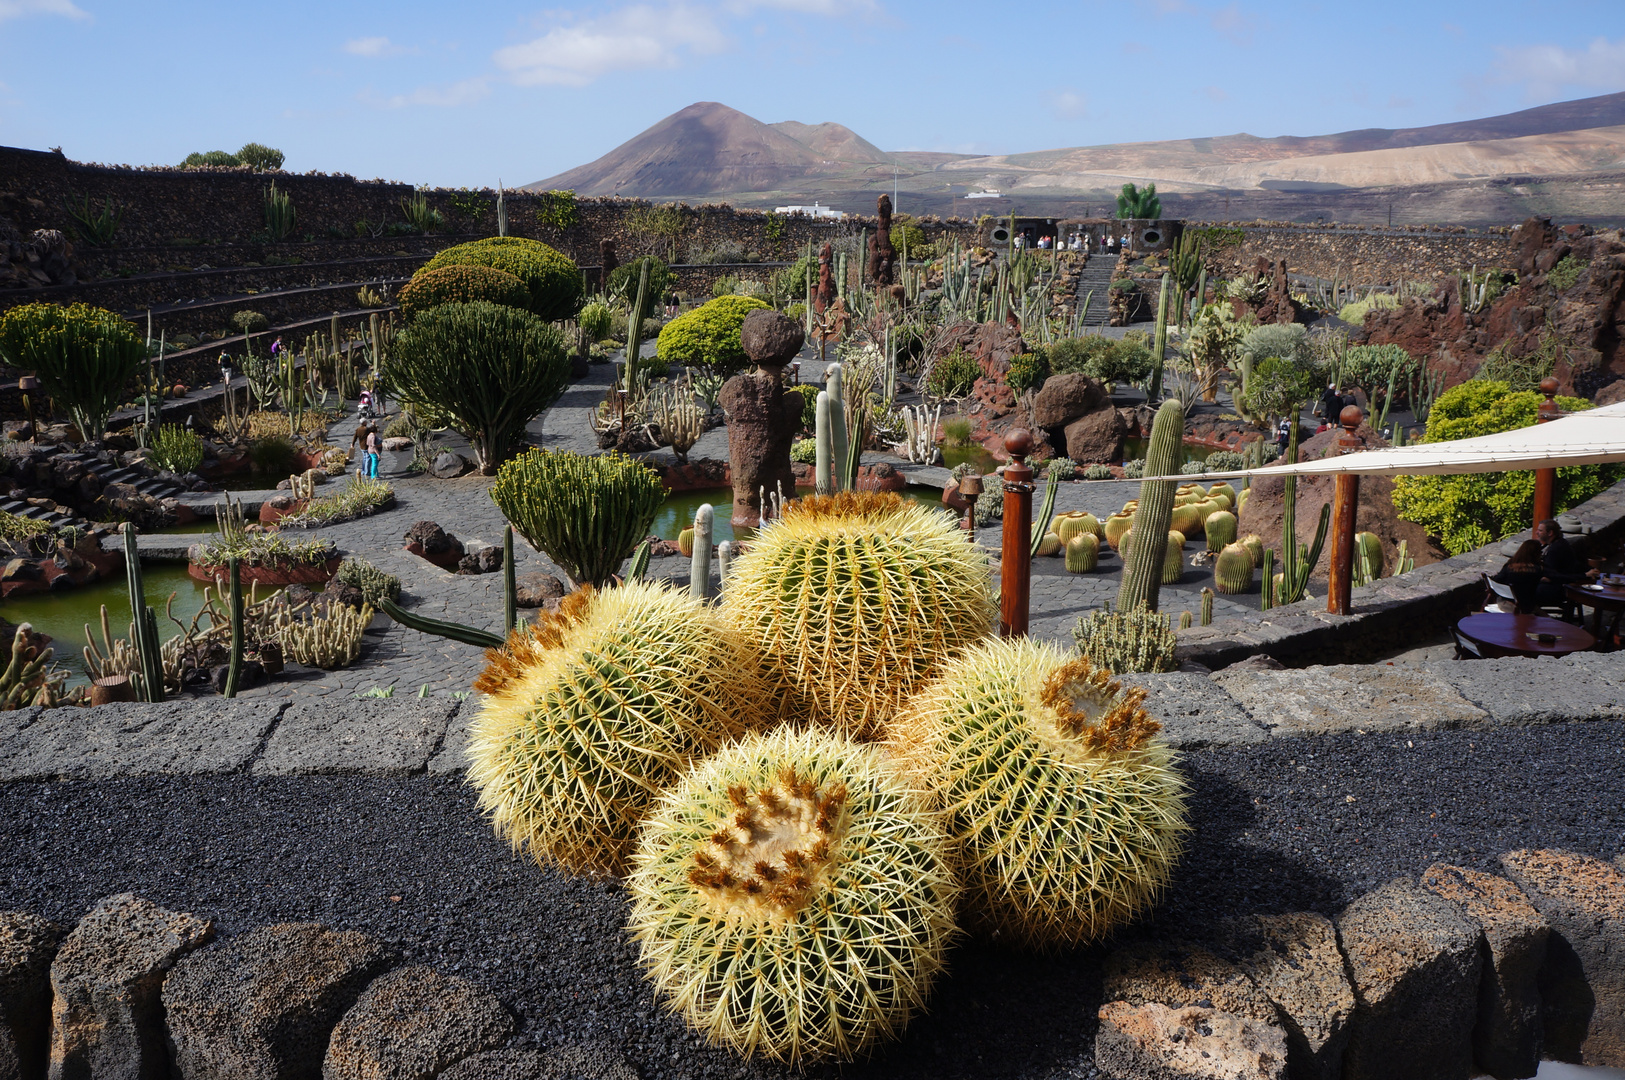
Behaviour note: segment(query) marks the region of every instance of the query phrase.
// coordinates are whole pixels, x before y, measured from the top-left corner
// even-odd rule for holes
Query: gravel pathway
[[[23,909],[71,922],[100,896],[129,889],[168,906],[217,917],[224,937],[280,920],[312,920],[377,934],[416,960],[471,978],[495,991],[522,1019],[521,1040],[544,1047],[592,1042],[619,1049],[646,1079],[791,1076],[791,1070],[709,1049],[657,1006],[620,928],[627,903],[617,883],[569,877],[517,860],[493,835],[474,807],[472,792],[454,779],[350,777],[271,779],[237,776],[0,785],[0,909]],[[1288,739],[1186,755],[1194,832],[1171,894],[1148,927],[1165,932],[1241,911],[1335,910],[1393,876],[1415,875],[1437,860],[1492,870],[1497,853],[1525,846],[1561,847],[1610,858],[1625,850],[1625,722],[1598,722],[1512,729]],[[809,1069],[812,1077],[1018,1078],[1037,1080],[1097,1076],[1090,1061],[1102,947],[1037,957],[973,939],[960,944],[925,1016],[913,1022],[902,1041],[853,1066]]]

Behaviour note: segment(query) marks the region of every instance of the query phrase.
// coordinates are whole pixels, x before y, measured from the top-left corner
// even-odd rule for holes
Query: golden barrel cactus
[[[984,925],[1033,946],[1067,946],[1093,941],[1147,910],[1170,879],[1186,828],[1184,781],[1173,766],[1171,749],[1154,737],[1160,726],[1143,708],[1144,690],[1124,688],[1107,672],[1050,644],[1019,638],[990,640],[957,659],[894,720],[887,746],[920,786],[934,793],[948,814],[950,832],[958,842],[967,906]]]
[[[908,503],[891,493],[843,493],[797,500],[755,536],[748,551],[733,562],[724,602],[725,614],[744,636],[758,644],[776,686],[781,718],[818,723],[860,740],[876,737],[902,701],[956,652],[990,633],[996,611],[988,559],[982,548],[968,541],[951,516],[935,508]]]
[[[628,925],[649,976],[667,1005],[707,1038],[739,1052],[800,1063],[829,1058],[849,1059],[882,1038],[892,1037],[922,1008],[955,930],[953,919],[958,892],[940,816],[875,747],[859,746],[823,731],[782,729],[726,748],[691,772],[663,799],[641,833],[628,884],[632,902]]]
[[[558,612],[511,634],[506,647],[487,651],[491,663],[474,686],[487,696],[471,728],[468,776],[499,834],[540,861],[553,861],[574,872],[622,873],[640,822],[660,794],[696,762],[756,725],[768,703],[769,687],[753,648],[716,613],[684,591],[637,581],[609,591],[580,590],[568,597]]]

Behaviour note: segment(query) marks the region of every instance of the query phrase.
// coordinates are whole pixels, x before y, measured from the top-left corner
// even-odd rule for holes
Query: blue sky
[[[288,0],[267,4],[90,0],[0,0],[0,144],[62,149],[73,159],[134,164],[176,163],[190,151],[264,142],[286,151],[288,167],[449,186],[528,183],[587,162],[688,103],[715,99],[763,120],[837,121],[885,149],[1015,152],[1089,144],[1230,134],[1319,134],[1355,128],[1420,126],[1625,89],[1625,5],[1618,0],[1310,3],[1257,0],[1138,0],[1008,3],[949,0],[659,0],[549,8],[503,0],[475,4]]]

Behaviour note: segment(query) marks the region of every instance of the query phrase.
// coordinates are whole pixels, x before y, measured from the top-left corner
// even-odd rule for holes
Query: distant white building
[[[996,191],[984,190],[985,191],[974,192],[966,194],[963,198],[968,199],[996,199],[1003,198],[1002,194]]]
[[[816,202],[811,206],[793,205],[776,207],[774,213],[804,216],[815,219],[833,221],[840,221],[844,219],[845,212],[823,207]]]

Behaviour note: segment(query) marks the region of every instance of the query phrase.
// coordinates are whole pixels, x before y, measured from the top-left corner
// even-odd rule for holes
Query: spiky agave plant
[[[758,532],[748,551],[734,562],[723,609],[744,635],[757,643],[778,686],[780,716],[819,723],[857,740],[875,737],[901,702],[955,652],[989,634],[995,612],[989,564],[982,548],[967,541],[951,516],[887,493],[846,492],[800,499],[788,504],[782,516]]]
[[[574,872],[622,873],[639,823],[660,794],[689,767],[756,724],[767,701],[768,687],[754,650],[712,610],[684,592],[640,580],[606,592],[583,588],[566,599],[558,612],[511,633],[504,648],[488,650],[489,666],[474,686],[487,696],[471,728],[468,781],[479,789],[479,806],[492,815],[496,832],[541,861],[553,861]]]
[[[949,831],[959,843],[967,907],[986,926],[1035,947],[1066,946],[1094,940],[1146,911],[1170,878],[1185,830],[1185,786],[1166,744],[1153,737],[1161,726],[1143,710],[1144,689],[1125,689],[1105,670],[1049,644],[1023,639],[992,639],[958,657],[893,720],[887,745],[919,785],[935,793],[949,816]]]
[[[859,746],[822,731],[782,729],[726,748],[691,772],[665,797],[642,829],[628,882],[632,903],[628,924],[649,976],[670,1007],[707,1038],[739,1051],[798,1063],[832,1057],[849,1059],[878,1040],[893,1036],[921,1009],[953,933],[957,891],[940,817],[876,748]]]

